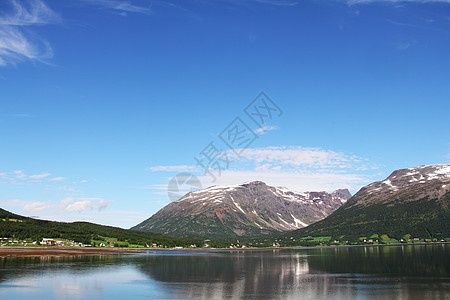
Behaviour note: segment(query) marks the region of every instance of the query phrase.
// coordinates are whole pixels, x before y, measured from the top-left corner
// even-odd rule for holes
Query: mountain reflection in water
[[[296,298],[313,299],[329,297],[347,299],[362,297],[383,297],[412,298],[445,297],[450,293],[450,250],[448,245],[429,245],[425,246],[407,246],[282,250],[254,251],[180,251],[176,252],[164,251],[140,255],[87,257],[15,258],[0,258],[0,298],[9,296],[15,299],[34,297],[78,299],[93,296],[97,298],[135,296],[133,297],[214,299],[225,298],[273,298],[292,299]]]

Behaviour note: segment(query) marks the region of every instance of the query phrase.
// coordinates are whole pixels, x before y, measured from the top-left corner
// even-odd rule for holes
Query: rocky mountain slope
[[[297,193],[285,188],[269,186],[262,182],[252,182],[233,186],[215,186],[202,190],[189,193],[180,199],[167,205],[150,218],[132,228],[135,230],[148,231],[176,236],[198,236],[212,238],[233,238],[242,236],[251,237],[272,234],[270,233],[289,231],[307,226],[324,218],[341,206],[351,196],[348,190],[338,190],[330,194],[326,192],[313,192]]]
[[[364,237],[373,234],[384,234],[401,239],[408,234],[425,238],[436,237],[434,238],[450,237],[450,164],[439,164],[437,165],[429,165],[395,171],[383,181],[375,182],[364,187],[351,198],[341,207],[325,219],[306,228],[297,230],[290,235],[295,236],[331,236],[338,238],[343,235],[350,237]]]

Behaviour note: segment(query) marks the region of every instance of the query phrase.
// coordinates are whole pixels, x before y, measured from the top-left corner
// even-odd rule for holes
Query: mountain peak
[[[414,168],[396,170],[384,180],[372,183],[362,188],[340,208],[324,220],[298,231],[294,236],[343,236],[357,238],[377,234],[381,235],[385,234],[400,239],[407,234],[430,238],[447,238],[449,233],[450,181],[450,164],[438,164],[436,165],[425,165]]]
[[[370,185],[376,186],[380,188],[380,184],[386,186],[389,190],[397,191],[401,187],[417,184],[423,184],[433,180],[446,181],[450,181],[450,164],[437,164],[435,165],[425,165],[413,168],[401,169],[395,171],[383,181],[376,182]]]
[[[244,236],[258,236],[265,235],[302,228],[322,219],[338,208],[347,200],[349,195],[348,190],[339,190],[331,194],[324,192],[310,192],[300,193],[284,188],[270,186],[260,180],[237,185],[219,186],[213,186],[187,194],[180,199],[167,205],[150,218],[132,228],[138,230],[149,231],[178,236],[201,236],[213,238],[226,238]]]
[[[384,180],[372,183],[363,188],[357,193],[358,197],[352,197],[351,202],[352,205],[359,204],[364,205],[368,205],[376,201],[390,201],[396,198],[396,195],[407,193],[410,194],[410,199],[414,199],[425,196],[434,197],[436,193],[441,194],[445,192],[443,189],[446,185],[442,183],[450,182],[450,164],[438,164],[434,165],[425,165],[413,168],[400,169],[393,172]]]
[[[352,196],[348,189],[339,189],[337,190],[336,190],[332,193],[331,194],[332,196],[337,197],[344,200],[342,201],[345,202],[352,197]]]

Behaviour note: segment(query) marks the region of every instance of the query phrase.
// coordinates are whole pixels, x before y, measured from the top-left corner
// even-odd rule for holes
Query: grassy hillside
[[[58,238],[71,240],[86,244],[115,241],[117,245],[126,246],[154,244],[170,247],[179,246],[190,246],[191,244],[202,245],[203,240],[195,238],[183,238],[173,237],[147,232],[142,232],[84,222],[77,222],[69,223],[39,220],[25,217],[0,209],[0,237],[5,237],[19,239],[41,240],[43,238]]]
[[[438,239],[450,237],[450,210],[441,204],[450,202],[450,194],[446,194],[439,202],[437,199],[431,199],[425,198],[418,201],[406,202],[373,204],[369,206],[351,206],[345,205],[323,220],[309,226],[290,233],[287,235],[297,238],[309,236],[329,236],[333,239],[357,240],[361,237],[366,237],[387,235],[398,240],[408,236],[426,239]]]

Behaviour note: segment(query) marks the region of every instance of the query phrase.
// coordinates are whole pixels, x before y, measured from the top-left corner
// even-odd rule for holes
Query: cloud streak
[[[154,171],[173,172],[194,172],[199,170],[200,169],[196,166],[182,165],[176,165],[174,166],[161,166],[149,167],[149,170]]]
[[[44,181],[53,182],[59,182],[67,179],[64,177],[49,177],[53,174],[47,172],[43,172],[40,174],[28,175],[21,170],[17,170],[10,172],[4,172],[0,173],[0,178],[4,180],[4,181],[0,183],[7,184],[7,183],[12,184],[28,184],[46,182]]]
[[[450,3],[450,0],[347,0],[346,3],[350,5],[364,4],[377,3],[377,2],[392,3],[396,4],[403,3],[424,3],[422,4],[431,3]]]
[[[134,3],[130,1],[108,0],[78,0],[87,5],[94,6],[101,9],[105,9],[113,11],[118,12],[123,15],[125,15],[128,13],[132,13],[151,14],[151,4],[147,6],[143,6],[132,4]]]
[[[225,170],[219,178],[218,176],[214,185],[233,185],[253,181],[262,181],[270,185],[287,187],[295,191],[301,192],[310,191],[333,191],[342,188],[347,188],[352,191],[356,191],[362,186],[371,182],[371,177],[352,173],[338,173],[330,171],[326,172],[283,170],[266,170],[256,169],[254,170]],[[211,185],[211,178],[207,175],[198,177],[204,188]]]
[[[110,200],[105,200],[101,198],[79,198],[67,197],[61,201],[61,206],[64,211],[69,212],[81,212],[89,210],[94,210],[101,211],[110,205],[114,201]]]
[[[53,177],[55,178],[51,178],[48,180],[53,181],[61,181],[65,180],[65,177]]]
[[[50,175],[52,174],[49,173],[45,173],[41,174],[35,175],[30,175],[29,178],[32,179],[42,179],[49,176]]]
[[[363,159],[356,156],[330,150],[326,150],[318,148],[311,148],[296,146],[287,147],[284,146],[280,147],[271,147],[246,149],[241,156],[241,160],[254,162],[259,165],[266,164],[275,165],[281,167],[287,167],[321,169],[326,169],[335,168],[342,169],[351,167],[356,163],[360,163]]]
[[[51,205],[49,202],[33,201],[23,205],[22,210],[26,212],[39,212],[51,207]]]
[[[284,186],[299,191],[316,191],[321,190],[332,191],[339,188],[348,188],[353,191],[374,180],[373,175],[367,173],[377,168],[359,156],[318,148],[291,146],[282,146],[280,147],[270,147],[245,149],[237,160],[230,164],[230,168],[220,170],[220,174],[214,170],[209,170],[215,175],[215,179],[208,173],[203,174],[202,170],[195,166],[160,166],[149,169],[153,171],[180,172],[195,172],[198,176],[202,186],[207,187],[213,185],[230,185],[259,180],[275,186]],[[157,190],[154,194],[162,194],[161,190],[167,190],[167,185],[155,185],[148,187]]]
[[[42,0],[3,0],[7,2],[8,10],[0,14],[0,66],[15,65],[20,62],[27,61],[37,61],[45,63],[49,59],[53,57],[53,51],[50,43],[33,33],[32,28],[36,26],[43,26],[51,24],[56,24],[61,22],[60,16],[56,13]],[[136,13],[147,14],[151,13],[151,4],[147,7],[133,4],[131,1],[107,0],[77,0],[82,4],[91,6],[96,8],[114,11],[122,15],[129,13]]]
[[[278,130],[278,127],[276,126],[263,126],[263,127],[256,129],[255,132],[256,134],[260,134],[261,135],[265,134],[270,131],[277,130]]]
[[[13,65],[24,60],[39,61],[43,62],[54,55],[52,49],[48,42],[29,32],[26,27],[40,26],[54,23],[59,21],[59,16],[55,13],[41,0],[34,0],[26,2],[18,0],[9,0],[10,7],[9,11],[0,15],[0,66]]]
[[[19,207],[22,211],[27,212],[39,212],[49,208],[52,207],[52,203],[48,201],[29,201],[17,199],[12,199],[14,200],[0,200],[0,203],[2,207],[8,206]]]
[[[0,204],[2,207],[9,206],[16,207],[20,208],[23,212],[40,212],[45,210],[57,213],[66,212],[70,213],[71,212],[98,211],[98,212],[102,211],[107,208],[110,204],[114,202],[113,200],[106,200],[102,198],[85,198],[67,197],[62,200],[58,202],[52,201],[35,201],[15,199],[11,200],[0,200]]]

